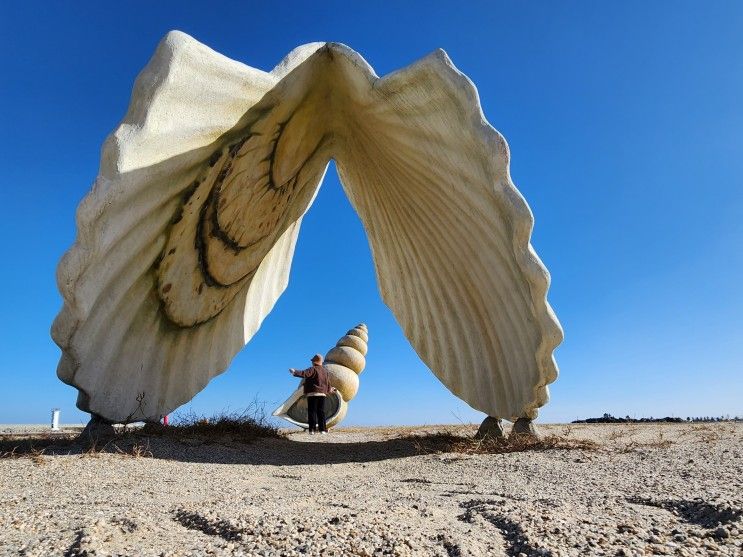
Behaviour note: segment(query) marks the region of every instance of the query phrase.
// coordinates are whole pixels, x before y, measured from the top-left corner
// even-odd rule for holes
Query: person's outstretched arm
[[[314,369],[311,367],[304,370],[297,370],[293,368],[289,368],[289,372],[294,376],[297,377],[301,377],[305,378],[310,377],[315,373]]]

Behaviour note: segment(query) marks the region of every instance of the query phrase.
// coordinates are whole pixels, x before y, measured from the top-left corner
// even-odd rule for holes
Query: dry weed
[[[133,458],[152,457],[153,455],[149,447],[149,441],[147,441],[146,446],[136,443],[131,447],[129,453]]]
[[[619,439],[628,435],[628,431],[624,426],[620,426],[615,429],[607,436],[610,441],[615,441]]]
[[[53,436],[36,434],[24,437],[10,435],[4,436],[0,436],[0,459],[29,458],[35,465],[42,465],[45,461],[44,454],[55,454],[61,450],[68,449],[74,442],[75,434],[54,434]]]
[[[80,458],[99,458],[101,453],[107,449],[109,443],[104,444],[103,446],[99,447],[97,442],[93,441],[88,447],[81,451]]]
[[[261,438],[277,438],[282,437],[278,427],[269,422],[261,407],[252,406],[243,411],[230,413],[224,412],[212,417],[205,417],[191,413],[180,416],[176,422],[167,426],[160,424],[147,423],[141,430],[141,434],[162,437],[173,438],[180,441],[195,438],[208,442],[235,442],[249,443]]]
[[[675,443],[668,439],[664,438],[663,432],[660,430],[656,440],[645,442],[631,441],[616,450],[622,453],[626,453],[648,449],[666,449]]]
[[[118,455],[131,458],[150,458],[154,456],[150,448],[149,439],[145,439],[147,443],[143,444],[136,442],[127,448],[122,450],[118,445],[114,444],[113,447]]]
[[[698,435],[699,438],[703,443],[710,444],[716,443],[723,439],[723,432],[717,429],[707,429],[700,431],[701,435]]]
[[[148,439],[143,445],[140,441],[135,441],[131,444],[127,446],[125,443],[129,441],[134,437],[133,434],[121,433],[114,438],[109,440],[103,444],[94,441],[88,446],[80,445],[81,449],[79,454],[79,458],[98,458],[105,454],[113,454],[124,457],[136,458],[145,457],[153,457],[153,453],[151,453]]]
[[[45,449],[33,449],[29,454],[30,459],[34,464],[38,466],[44,464],[45,462],[43,455]]]
[[[694,438],[706,444],[712,444],[722,440],[725,434],[735,433],[736,428],[733,425],[732,428],[722,427],[722,424],[717,424],[706,423],[693,425],[690,429],[685,430],[682,435]]]
[[[471,437],[465,437],[447,432],[438,432],[429,434],[404,437],[400,438],[409,440],[415,447],[418,452],[423,454],[452,452],[466,454],[499,454],[529,451],[564,450],[597,450],[599,446],[595,441],[579,439],[568,439],[564,436],[554,436],[535,437],[528,435],[512,435],[506,438],[492,438],[478,439]]]

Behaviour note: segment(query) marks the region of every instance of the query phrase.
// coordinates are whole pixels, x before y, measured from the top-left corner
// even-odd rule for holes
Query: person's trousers
[[[308,408],[308,417],[309,431],[327,431],[325,412],[325,396],[307,396]]]

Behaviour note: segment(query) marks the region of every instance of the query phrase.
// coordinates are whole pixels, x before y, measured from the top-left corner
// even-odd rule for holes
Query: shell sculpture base
[[[380,78],[358,53],[338,43],[312,43],[293,50],[271,73],[255,69],[222,56],[187,35],[174,31],[165,37],[135,83],[128,112],[103,146],[99,176],[77,210],[77,240],[58,265],[57,280],[64,304],[52,327],[52,337],[62,350],[57,373],[61,380],[79,389],[78,407],[113,422],[157,420],[186,402],[228,367],[233,357],[251,339],[287,285],[294,248],[303,216],[312,204],[330,159],[334,159],[345,191],[368,233],[380,293],[419,356],[450,391],[473,407],[493,417],[533,419],[548,399],[547,385],[558,376],[553,352],[563,335],[546,298],[549,276],[530,244],[533,216],[509,177],[509,146],[483,115],[475,87],[440,49],[404,69]],[[329,352],[329,360],[354,371],[360,362],[351,337]],[[348,374],[340,394],[347,397],[354,383]]]
[[[501,419],[488,416],[484,419],[475,435],[475,439],[498,438],[505,438],[505,434],[503,428]]]
[[[333,427],[339,424],[347,414],[348,402],[356,396],[359,386],[359,375],[365,367],[365,358],[368,348],[368,330],[366,325],[362,323],[347,332],[326,355],[324,365],[328,371],[330,384],[338,391],[326,397],[325,409],[327,428]],[[306,397],[301,386],[288,399],[273,412],[274,416],[282,418],[304,429],[309,428]]]
[[[514,422],[510,435],[526,435],[532,437],[538,437],[538,433],[532,419],[527,418],[519,418]]]

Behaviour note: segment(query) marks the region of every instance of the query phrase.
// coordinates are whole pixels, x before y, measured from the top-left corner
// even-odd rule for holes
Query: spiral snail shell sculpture
[[[107,422],[155,421],[188,401],[229,366],[232,359],[255,334],[288,284],[293,253],[304,215],[313,202],[330,159],[334,160],[342,185],[368,236],[381,296],[420,358],[453,394],[491,417],[532,420],[548,399],[547,387],[558,375],[552,352],[562,339],[562,330],[546,299],[550,276],[531,246],[532,213],[509,177],[510,152],[505,139],[485,120],[475,87],[441,49],[404,68],[380,78],[358,53],[339,43],[311,43],[297,48],[269,73],[227,58],[177,30],[165,37],[135,83],[127,115],[103,144],[99,176],[77,209],[77,239],[58,266],[57,283],[65,303],[52,326],[52,337],[62,350],[57,375],[78,390],[78,407]],[[355,373],[363,368],[366,333],[360,326],[327,354],[341,395],[340,415],[357,388]]]
[[[345,417],[348,409],[348,402],[356,396],[359,388],[359,374],[364,370],[366,363],[365,357],[368,350],[368,330],[366,325],[361,323],[347,332],[325,356],[324,365],[328,372],[330,385],[337,391],[327,396],[325,410],[327,427],[337,426]],[[272,414],[301,427],[308,428],[307,401],[301,386],[281,405]]]

